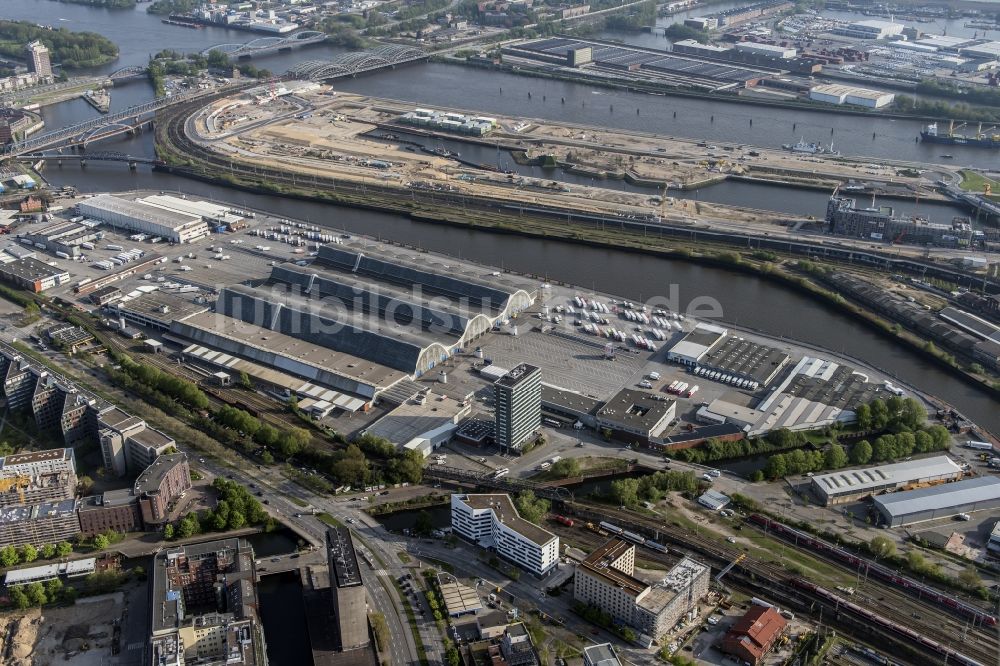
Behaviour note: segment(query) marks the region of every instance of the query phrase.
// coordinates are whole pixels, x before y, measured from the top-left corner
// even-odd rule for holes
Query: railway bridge
[[[55,153],[49,152],[24,154],[18,158],[33,163],[41,161],[46,162],[56,162],[61,166],[63,162],[78,162],[83,168],[89,162],[116,162],[127,163],[129,167],[134,169],[139,164],[146,164],[156,166],[166,164],[161,160],[154,158],[130,155],[117,151],[99,151],[86,153]]]
[[[354,77],[360,74],[378,70],[394,68],[401,65],[426,60],[429,56],[418,48],[394,45],[388,45],[373,50],[345,53],[330,60],[310,60],[301,62],[287,72],[289,77],[318,81],[347,77]]]
[[[504,476],[498,478],[492,470],[486,471],[478,471],[439,465],[429,465],[424,472],[424,477],[437,480],[470,484],[480,487],[507,493],[516,493],[526,490],[530,490],[538,497],[559,501],[573,501],[573,494],[569,489],[561,487],[551,487],[532,481]]]
[[[232,58],[245,59],[274,52],[288,51],[294,48],[321,43],[327,40],[327,35],[323,32],[308,30],[303,30],[284,37],[263,37],[244,43],[227,43],[214,45],[201,51],[201,55],[206,56],[213,51],[219,51]]]

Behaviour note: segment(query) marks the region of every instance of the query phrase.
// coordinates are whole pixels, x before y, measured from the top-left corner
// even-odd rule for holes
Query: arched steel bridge
[[[219,51],[231,57],[242,58],[269,53],[274,51],[289,50],[295,47],[324,42],[327,37],[326,33],[309,30],[303,30],[284,37],[263,37],[244,43],[235,43],[219,44],[202,50],[201,54],[206,56],[213,51]]]
[[[169,106],[190,101],[199,97],[213,95],[227,90],[245,87],[250,84],[240,83],[221,87],[210,91],[196,91],[159,98],[113,113],[42,134],[33,136],[21,141],[9,143],[0,150],[0,158],[17,156],[39,150],[86,143],[131,130],[136,125],[149,119],[156,111]],[[251,85],[260,85],[267,82],[259,81]]]
[[[111,73],[105,78],[115,81],[127,80],[128,79],[144,77],[147,75],[147,67],[143,66],[132,66],[123,68]]]
[[[288,71],[288,75],[298,79],[318,81],[357,75],[362,73],[387,68],[393,68],[399,65],[424,60],[429,56],[421,50],[413,47],[390,45],[367,51],[345,53],[327,61],[315,60],[303,61]]]

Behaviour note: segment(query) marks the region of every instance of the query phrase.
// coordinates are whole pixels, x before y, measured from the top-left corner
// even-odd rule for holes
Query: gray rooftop
[[[193,299],[186,298],[160,291],[153,291],[128,300],[119,301],[114,307],[119,311],[125,314],[133,313],[139,316],[159,321],[166,325],[175,320],[182,320],[195,314],[207,311],[209,309],[207,305],[194,303]]]
[[[932,457],[854,470],[845,470],[814,476],[812,483],[826,493],[830,494],[863,492],[868,489],[882,487],[891,484],[899,485],[923,479],[961,474],[961,468],[947,456]]]
[[[518,385],[527,380],[535,373],[539,371],[538,367],[525,363],[521,363],[509,371],[494,383],[497,386],[508,388],[514,388]]]
[[[145,492],[155,492],[159,490],[160,485],[167,473],[179,465],[183,464],[187,458],[186,454],[182,453],[177,453],[158,456],[156,460],[140,474],[135,483],[135,490],[137,494]]]
[[[33,257],[26,257],[6,264],[0,264],[0,274],[9,274],[23,280],[30,281],[49,278],[60,275],[68,275],[67,271],[61,268],[52,266]]]
[[[652,431],[668,414],[675,401],[647,392],[628,388],[624,388],[609,400],[597,413],[598,418],[605,422],[624,425],[634,429]]]
[[[320,248],[317,263],[381,282],[393,283],[406,288],[420,287],[426,293],[453,299],[463,299],[475,306],[483,306],[498,310],[503,309],[512,295],[520,290],[533,294],[537,286],[533,282],[507,274],[494,275],[491,268],[478,265],[455,258],[412,252],[397,248],[385,248],[369,244],[362,246],[355,242],[354,247],[327,245]]]
[[[921,489],[901,492],[875,497],[875,505],[891,517],[903,516],[933,510],[995,500],[1000,500],[1000,478],[983,476]]]
[[[541,388],[541,401],[543,406],[550,405],[573,413],[586,414],[592,414],[604,403],[595,399],[576,392],[563,389],[548,384],[542,383]]]
[[[584,654],[585,662],[591,666],[621,666],[621,662],[619,661],[615,652],[610,643],[601,644],[588,646],[584,648]]]
[[[330,527],[327,531],[327,543],[329,559],[333,568],[331,583],[335,583],[338,588],[351,587],[363,585],[355,549],[350,531],[343,527]]]
[[[95,217],[100,218],[100,213],[120,214],[129,216],[137,219],[162,225],[176,229],[192,223],[202,221],[199,217],[161,208],[140,202],[109,195],[100,195],[82,200],[79,204],[92,207],[99,212]],[[87,211],[88,215],[93,213]]]

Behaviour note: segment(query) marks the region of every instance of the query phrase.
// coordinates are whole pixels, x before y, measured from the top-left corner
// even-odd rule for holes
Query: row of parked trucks
[[[729,374],[723,371],[717,371],[705,367],[699,366],[694,369],[693,374],[715,381],[732,385],[743,389],[752,390],[756,390],[761,386],[758,382],[753,380],[749,380],[738,376]]]

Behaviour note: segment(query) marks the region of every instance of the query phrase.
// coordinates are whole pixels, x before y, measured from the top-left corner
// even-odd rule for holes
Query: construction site
[[[184,124],[184,137],[170,137],[173,146],[161,141],[160,152],[169,162],[174,148],[181,148],[177,159],[194,152],[228,166],[279,167],[291,175],[297,187],[325,187],[331,179],[347,188],[392,189],[453,197],[526,209],[538,207],[671,224],[771,233],[782,229],[823,231],[822,215],[793,215],[687,199],[685,193],[730,179],[834,191],[839,187],[935,202],[947,201],[918,167],[904,164],[871,164],[860,159],[843,157],[826,147],[769,149],[734,143],[720,145],[635,132],[512,117],[487,118],[468,110],[414,108],[402,102],[335,92],[327,86],[309,84],[262,104],[259,96],[237,95],[221,98],[195,111]]]

